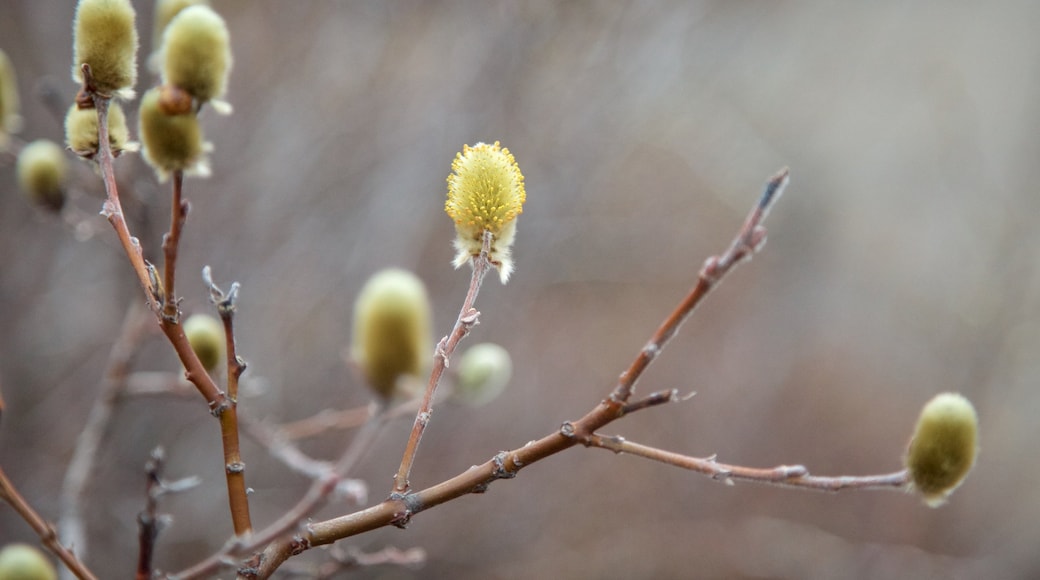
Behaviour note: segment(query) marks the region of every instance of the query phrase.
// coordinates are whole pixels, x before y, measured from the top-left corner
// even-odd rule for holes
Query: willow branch
[[[803,465],[782,465],[770,468],[757,468],[719,463],[714,456],[703,458],[692,457],[628,441],[621,436],[607,436],[594,433],[581,439],[585,447],[594,447],[645,458],[696,472],[728,484],[738,481],[833,492],[849,489],[883,489],[906,490],[910,482],[908,470],[880,475],[856,476],[813,476]]]
[[[59,541],[54,526],[44,519],[27,503],[0,468],[0,499],[6,502],[26,521],[39,537],[43,545],[64,563],[67,568],[78,578],[82,580],[96,580],[96,576],[67,548]]]
[[[630,397],[640,376],[655,359],[679,329],[682,324],[710,291],[715,288],[736,265],[748,259],[765,244],[766,234],[763,223],[771,208],[780,197],[789,180],[788,168],[784,168],[769,180],[757,205],[751,210],[742,227],[727,250],[722,255],[708,258],[701,269],[696,283],[690,292],[664,321],[627,370],[620,375],[618,383],[610,397],[615,403],[626,403]]]
[[[485,276],[491,266],[488,256],[490,252],[492,233],[484,230],[481,253],[472,259],[473,270],[468,291],[456,322],[450,334],[442,338],[436,349],[433,366],[427,388],[424,394],[399,468],[394,478],[394,484],[391,490],[391,497],[406,495],[410,489],[409,477],[425,429],[431,418],[433,401],[441,376],[448,365],[448,361],[458,344],[474,325],[478,324],[479,312],[473,306]],[[399,522],[402,526],[407,523],[406,519]]]
[[[163,237],[162,247],[164,256],[163,283],[164,289],[164,298],[162,306],[162,317],[176,320],[179,316],[178,301],[175,288],[176,264],[181,233],[189,210],[189,204],[182,197],[183,171],[175,170],[172,177],[171,222],[169,231]]]

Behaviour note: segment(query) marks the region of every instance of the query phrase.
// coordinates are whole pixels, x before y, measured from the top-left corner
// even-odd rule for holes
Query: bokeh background
[[[888,492],[821,494],[749,485],[726,486],[674,468],[596,450],[574,449],[524,470],[518,478],[420,515],[406,530],[384,529],[344,542],[362,550],[423,547],[429,559],[419,570],[375,566],[355,574],[367,578],[1023,578],[1040,576],[1040,468],[1035,447],[1040,434],[1040,297],[1037,172],[1040,155],[1040,4],[1030,2],[800,3],[778,2],[471,2],[303,3],[215,0],[231,31],[235,60],[229,95],[233,116],[203,115],[214,150],[212,179],[186,182],[192,208],[181,253],[179,286],[187,313],[208,309],[199,269],[209,263],[219,282],[241,281],[239,348],[266,387],[242,398],[245,411],[275,423],[366,403],[370,397],[339,356],[350,339],[352,302],[368,275],[391,265],[414,270],[429,286],[439,335],[450,327],[465,292],[469,273],[451,269],[453,227],[443,212],[446,175],[462,144],[499,140],[516,155],[529,192],[515,248],[517,271],[506,287],[491,278],[480,296],[481,323],[468,342],[497,341],[509,349],[517,366],[508,392],[481,409],[441,405],[424,440],[412,483],[430,485],[581,416],[604,396],[658,323],[690,287],[704,258],[724,249],[772,172],[790,165],[792,184],[770,218],[767,248],[712,295],[642,380],[641,392],[669,388],[698,392],[689,402],[637,413],[608,430],[639,442],[756,467],[799,462],[821,475],[896,471],[920,406],[939,391],[962,391],[981,414],[982,449],[975,471],[944,508],[928,509],[914,496]],[[11,158],[0,159],[0,380],[6,404],[0,429],[0,464],[41,513],[56,519],[62,478],[128,304],[143,300],[113,234],[99,216],[100,183],[86,169],[78,174],[65,220],[32,208],[17,191]],[[201,401],[150,399],[122,405],[89,491],[90,565],[105,578],[128,577],[136,556],[136,513],[143,507],[143,465],[151,448],[161,443],[169,454],[168,477],[199,475],[204,485],[161,505],[176,520],[159,540],[158,567],[177,570],[216,550],[230,533],[216,424]],[[17,0],[0,5],[0,44],[19,72],[25,138],[62,139],[59,109],[71,102],[71,2]],[[244,450],[256,524],[269,523],[295,502],[307,485],[246,439]],[[133,223],[148,251],[157,252],[169,195],[138,158],[117,162]],[[412,421],[405,418],[387,426],[354,476],[371,482],[370,504],[388,489]],[[134,370],[177,370],[176,358],[159,336],[143,342]],[[0,508],[0,542],[34,539],[25,523],[5,506]],[[305,444],[316,457],[335,458],[351,435],[336,432]],[[136,2],[145,56],[151,45],[151,2]],[[351,505],[331,505],[318,518],[349,512]],[[299,561],[317,562],[328,556],[316,549]],[[141,91],[156,81],[142,70]]]

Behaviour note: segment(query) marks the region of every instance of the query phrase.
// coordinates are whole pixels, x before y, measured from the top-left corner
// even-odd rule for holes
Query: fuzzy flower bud
[[[0,578],[7,580],[56,580],[57,574],[53,565],[41,551],[31,545],[19,543],[14,543],[4,546],[0,552]]]
[[[959,486],[973,466],[977,452],[977,439],[978,421],[976,411],[970,402],[960,394],[942,393],[935,397],[925,405],[918,420],[909,448],[906,459],[914,489],[922,494],[926,503],[933,508],[941,505],[949,494]]]
[[[42,139],[33,142],[24,147],[18,157],[16,170],[19,184],[24,193],[36,204],[58,212],[65,203],[64,184],[67,170],[65,153],[61,147],[51,141]]]
[[[95,88],[101,93],[129,99],[135,96],[132,88],[136,81],[136,55],[138,47],[138,38],[135,26],[135,13],[130,0],[80,0],[77,6],[74,24],[74,59],[72,73],[74,81],[82,83],[83,79],[81,65],[85,63],[90,65]]]
[[[99,144],[98,125],[98,114],[96,109],[80,109],[74,104],[67,113],[65,121],[66,144],[70,150],[82,157],[90,159],[97,153]],[[139,144],[130,141],[125,115],[118,103],[112,102],[109,107],[107,121],[109,133],[109,140],[113,155],[118,156],[124,151],[137,151]]]
[[[154,168],[160,181],[165,181],[173,171],[183,171],[188,174],[206,177],[210,174],[206,155],[211,149],[210,144],[204,141],[201,129],[195,113],[190,111],[182,114],[169,114],[163,95],[168,88],[164,86],[151,89],[143,95],[140,106],[139,131],[143,146],[142,154],[146,162]],[[173,93],[176,89],[169,88]]]
[[[369,385],[382,399],[387,400],[398,394],[404,394],[409,388],[404,381],[418,379],[427,369],[431,352],[431,321],[430,306],[425,287],[421,280],[411,273],[400,269],[388,269],[377,273],[368,280],[356,300],[354,312],[354,331],[351,357]]]
[[[0,149],[6,145],[8,134],[17,132],[21,124],[19,114],[19,98],[15,71],[5,53],[0,50]]]
[[[232,64],[229,35],[224,19],[206,5],[194,5],[186,8],[177,13],[164,29],[162,50],[162,75],[164,83],[176,86],[187,92],[200,103],[210,102],[218,112],[226,114],[231,112],[230,105],[220,100],[226,91],[228,77]]]
[[[512,362],[508,351],[499,345],[490,343],[480,343],[469,348],[461,357],[457,367],[458,379],[452,395],[455,400],[468,405],[479,406],[491,401],[504,391],[510,379],[512,371]]]
[[[457,268],[481,254],[484,231],[490,232],[492,238],[489,261],[498,268],[502,284],[506,283],[514,267],[511,255],[511,247],[515,237],[516,221],[526,197],[523,177],[512,154],[497,141],[492,145],[480,143],[472,147],[466,145],[453,161],[451,174],[448,178],[448,195],[445,210],[455,223],[457,236],[453,244],[457,252],[453,265]]]
[[[154,8],[153,31],[152,39],[153,43],[153,51],[157,52],[160,50],[164,32],[168,24],[179,12],[188,7],[200,4],[209,6],[208,0],[156,0]]]
[[[223,324],[213,317],[205,314],[194,314],[187,318],[183,324],[184,332],[192,349],[206,370],[211,371],[219,365],[226,357],[226,344]]]

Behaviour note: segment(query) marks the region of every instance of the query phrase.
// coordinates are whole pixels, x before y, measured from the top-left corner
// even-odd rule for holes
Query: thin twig
[[[906,490],[910,482],[908,470],[881,475],[855,476],[813,476],[803,465],[782,465],[770,468],[757,468],[719,463],[714,456],[703,458],[692,457],[628,441],[619,436],[607,436],[595,433],[581,439],[584,445],[637,456],[694,471],[729,484],[739,481],[833,492],[849,489],[883,489]]]
[[[79,436],[65,475],[61,493],[59,526],[63,542],[77,549],[82,558],[88,553],[88,541],[81,509],[87,486],[93,474],[98,452],[102,448],[111,426],[112,420],[134,356],[137,352],[142,336],[149,328],[150,318],[138,301],[134,301],[128,308],[117,338],[110,351],[101,389],[91,408],[86,424]]]
[[[78,578],[82,580],[96,580],[96,576],[67,548],[59,541],[54,526],[39,515],[25,500],[0,468],[0,499],[8,503],[32,528],[40,538],[42,544],[63,562],[68,569]]]
[[[239,378],[246,368],[245,364],[237,354],[233,322],[239,286],[235,281],[226,293],[213,283],[209,266],[203,269],[203,278],[209,287],[212,301],[216,306],[224,326],[226,343],[228,403],[219,414],[225,462],[225,468],[229,501],[236,536],[244,536],[252,531],[245,477],[245,465],[241,457],[240,449],[237,404]]]
[[[763,246],[767,233],[762,225],[771,208],[780,197],[789,180],[789,172],[785,167],[768,181],[758,204],[752,209],[734,240],[723,255],[708,258],[701,269],[697,282],[691,291],[660,326],[627,370],[620,375],[618,383],[610,397],[612,401],[619,404],[626,403],[634,391],[636,383],[643,372],[659,354],[699,303],[736,265],[750,257]]]
[[[158,513],[158,499],[161,494],[161,474],[163,466],[164,456],[162,448],[157,448],[152,451],[151,456],[145,467],[147,480],[146,491],[146,508],[138,514],[139,536],[139,553],[136,580],[150,580],[152,576],[152,562],[156,540],[162,525],[162,521]]]
[[[164,268],[163,275],[164,297],[162,305],[162,317],[176,320],[179,316],[178,300],[175,289],[176,264],[181,234],[189,208],[188,202],[182,198],[183,171],[175,170],[172,176],[171,218],[169,231],[163,237],[162,247],[164,256]]]
[[[309,417],[295,421],[281,424],[279,428],[282,434],[289,439],[303,439],[317,436],[332,430],[344,430],[356,428],[365,424],[373,416],[374,412],[371,404],[366,406],[340,410],[330,409],[323,410]],[[420,398],[413,398],[382,410],[383,419],[388,420],[416,412],[421,402]],[[437,391],[443,396],[443,388]]]
[[[317,565],[302,565],[298,568],[283,567],[282,572],[290,576],[299,576],[314,579],[323,579],[335,577],[343,572],[380,565],[386,565],[410,568],[417,568],[423,565],[427,558],[425,550],[421,548],[412,548],[403,550],[390,546],[375,552],[366,553],[355,547],[350,547],[340,551],[330,551],[333,561]]]
[[[448,365],[448,360],[461,340],[478,321],[479,313],[473,306],[485,276],[491,266],[488,256],[490,251],[492,235],[489,231],[484,231],[481,254],[472,259],[473,271],[468,291],[456,322],[450,334],[442,338],[436,349],[433,366],[427,388],[424,394],[399,468],[394,478],[394,484],[391,490],[391,498],[406,495],[410,489],[409,478],[424,431],[431,418],[432,412],[432,404],[441,376]],[[407,523],[407,513],[398,524],[402,526]]]

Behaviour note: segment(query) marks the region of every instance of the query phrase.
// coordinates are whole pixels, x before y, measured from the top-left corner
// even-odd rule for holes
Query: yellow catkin
[[[20,127],[19,104],[19,97],[16,76],[13,66],[4,52],[0,50],[0,148],[6,144],[8,134],[17,132]]]
[[[97,111],[93,109],[80,109],[74,104],[68,111],[65,121],[66,144],[75,154],[91,159],[97,153],[99,144]],[[122,151],[133,151],[137,150],[137,144],[130,141],[125,115],[121,107],[113,101],[109,106],[108,117],[109,141],[114,155],[118,156]]]
[[[124,98],[132,98],[137,75],[136,56],[139,41],[135,25],[135,13],[130,0],[80,0],[77,6],[74,24],[74,56],[72,72],[74,81],[83,82],[81,65],[85,63],[90,65],[95,87],[99,92]]]
[[[0,551],[0,578],[7,580],[56,580],[57,576],[56,570],[50,560],[38,549],[31,545],[20,543],[13,543],[4,546]]]
[[[927,504],[934,507],[942,504],[950,493],[959,486],[972,468],[977,454],[978,420],[975,409],[967,399],[956,393],[943,393],[936,396],[924,406],[915,428],[906,459],[914,490],[922,494]]]
[[[207,0],[156,0],[153,13],[153,34],[152,39],[153,47],[153,51],[159,51],[161,47],[164,32],[166,27],[169,23],[180,11],[191,6],[198,5],[211,5]]]
[[[431,338],[430,306],[425,286],[413,273],[399,269],[388,269],[377,273],[368,280],[358,296],[354,310],[354,329],[351,358],[370,387],[384,400],[400,394],[407,394],[409,378],[414,383],[427,369],[432,355]]]
[[[205,143],[197,117],[193,111],[182,114],[166,114],[161,104],[162,87],[156,87],[148,91],[142,96],[139,114],[139,133],[142,144],[142,154],[147,163],[155,170],[160,181],[165,181],[173,171],[183,171],[189,174],[205,176],[209,174],[208,162],[206,155],[210,146]]]
[[[232,64],[229,34],[223,18],[208,6],[197,5],[183,9],[170,21],[164,32],[162,50],[162,75],[164,83],[176,86],[190,94],[201,103],[221,100],[226,91],[228,77]],[[217,107],[218,112],[226,112],[226,102]]]
[[[64,188],[67,169],[66,154],[60,146],[48,140],[38,140],[30,143],[23,148],[18,157],[16,170],[19,184],[24,193],[36,204],[55,211],[60,210],[66,201]]]
[[[184,332],[193,350],[203,366],[207,371],[211,371],[219,365],[226,357],[226,342],[223,324],[212,316],[204,314],[193,314],[184,321],[183,326]]]
[[[512,373],[512,362],[508,351],[499,345],[491,343],[481,343],[471,347],[463,353],[457,365],[457,381],[452,395],[453,399],[468,405],[479,406],[491,401],[503,392],[509,381]]]
[[[479,255],[482,249],[482,239],[485,231],[493,235],[488,259],[498,268],[502,283],[506,282],[514,268],[511,253],[511,247],[515,238],[517,216],[521,215],[526,196],[523,177],[512,154],[497,141],[492,145],[482,143],[472,146],[465,146],[453,161],[451,174],[448,178],[448,196],[444,209],[455,223],[457,236],[454,243],[457,253],[453,264],[457,268]]]

